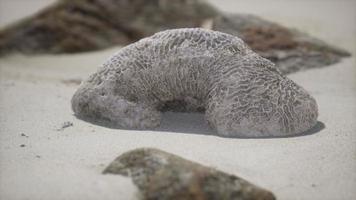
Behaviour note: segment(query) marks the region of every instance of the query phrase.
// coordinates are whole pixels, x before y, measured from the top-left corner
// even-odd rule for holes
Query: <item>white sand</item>
[[[10,200],[15,199],[67,199],[71,200],[92,199],[135,199],[134,192],[136,190],[130,179],[118,176],[99,174],[116,157],[125,151],[140,147],[155,147],[245,178],[274,192],[279,199],[289,200],[300,199],[346,200],[356,198],[356,135],[356,69],[355,58],[349,58],[338,64],[326,68],[311,70],[294,74],[290,77],[309,91],[316,99],[319,105],[320,115],[319,120],[325,124],[326,128],[315,134],[298,137],[271,139],[236,139],[222,138],[205,134],[211,132],[204,122],[201,115],[193,114],[169,114],[165,117],[161,131],[131,131],[110,129],[90,124],[75,118],[70,107],[70,99],[78,85],[63,83],[63,80],[85,78],[96,69],[98,65],[117,49],[111,49],[101,52],[62,56],[39,56],[35,57],[15,56],[0,59],[0,199]],[[219,0],[210,0],[225,10],[256,13],[285,24],[299,28],[347,49],[356,55],[356,12],[352,12],[356,7],[356,1],[313,1],[309,4],[304,1],[296,1],[290,5],[285,1],[277,0],[257,7],[256,9],[249,4],[230,0],[219,4]],[[74,126],[58,131],[62,123],[68,121],[73,122]],[[333,7],[338,14],[329,14]],[[29,137],[21,136],[22,132]]]

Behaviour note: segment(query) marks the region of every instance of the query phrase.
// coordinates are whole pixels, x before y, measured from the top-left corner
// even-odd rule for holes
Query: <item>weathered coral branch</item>
[[[318,112],[315,100],[302,88],[281,74],[271,62],[255,53],[241,40],[237,37],[219,32],[195,28],[191,29],[177,29],[160,32],[123,48],[112,57],[78,89],[72,99],[72,107],[78,117],[91,119],[92,121],[105,120],[114,124],[121,128],[134,129],[151,129],[159,126],[161,113],[167,110],[192,112],[205,111],[206,118],[210,125],[218,131],[218,135],[232,137],[263,137],[297,135],[313,127],[317,121]]]

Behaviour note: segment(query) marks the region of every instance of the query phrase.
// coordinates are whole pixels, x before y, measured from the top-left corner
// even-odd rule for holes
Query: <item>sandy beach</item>
[[[228,0],[223,1],[211,0],[221,11],[253,13],[287,26],[296,28],[347,50],[354,55],[333,66],[299,72],[288,76],[314,96],[319,106],[319,121],[326,127],[315,133],[298,137],[259,139],[242,139],[224,138],[213,135],[214,131],[209,128],[201,114],[166,113],[160,129],[156,131],[134,131],[105,128],[75,118],[70,106],[70,100],[78,85],[78,81],[87,78],[103,62],[120,47],[95,52],[67,55],[50,55],[32,56],[16,55],[0,58],[0,199],[9,200],[66,199],[70,200],[123,199],[136,199],[135,193],[136,188],[129,178],[111,175],[101,175],[102,170],[113,160],[122,153],[140,147],[154,147],[241,177],[270,190],[281,200],[343,200],[356,199],[356,146],[356,59],[356,2],[351,0],[333,1],[305,1],[272,1],[265,3],[255,0],[247,2]],[[4,0],[0,0],[4,11],[10,13],[6,6],[12,7]],[[7,20],[1,20],[1,26],[21,17],[17,16]],[[73,126],[62,128],[65,122],[71,122]]]

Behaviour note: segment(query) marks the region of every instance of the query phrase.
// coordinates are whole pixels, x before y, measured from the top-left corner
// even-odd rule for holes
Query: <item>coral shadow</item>
[[[318,121],[316,125],[312,128],[304,132],[297,135],[289,136],[279,136],[253,137],[233,137],[223,136],[217,135],[217,131],[210,127],[205,119],[204,113],[193,113],[171,112],[164,112],[162,115],[161,126],[153,130],[154,131],[168,132],[173,133],[188,134],[209,135],[219,137],[231,138],[246,139],[262,139],[281,138],[285,138],[305,136],[316,134],[325,128],[325,123]],[[85,121],[97,125],[102,126],[113,129],[133,130],[140,131],[144,130],[128,129],[124,129],[120,127],[114,125],[106,121],[103,121],[84,118],[79,118]]]
[[[217,135],[217,134],[216,130],[215,130],[210,127],[205,119],[204,113],[192,113],[170,112],[166,112],[162,114],[161,126],[156,129],[158,131],[171,132],[175,132],[192,134],[213,135]]]
[[[255,137],[237,137],[219,136],[216,131],[210,127],[206,121],[203,113],[179,113],[167,112],[162,114],[161,126],[156,129],[156,131],[175,132],[191,134],[213,135],[219,137],[233,138],[246,139],[258,139],[279,138],[283,138],[298,137],[312,135],[318,133],[326,127],[324,123],[319,120],[314,127],[304,132],[297,135],[289,136],[277,136]]]

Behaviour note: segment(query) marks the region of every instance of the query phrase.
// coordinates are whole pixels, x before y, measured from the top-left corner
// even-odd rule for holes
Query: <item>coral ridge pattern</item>
[[[316,101],[301,87],[286,77],[275,67],[273,63],[254,52],[238,37],[224,33],[197,28],[186,28],[169,30],[157,33],[121,49],[98,69],[87,81],[82,84],[72,98],[72,108],[78,117],[94,121],[105,121],[124,129],[154,129],[160,125],[161,113],[165,111],[196,112],[205,112],[206,119],[211,127],[217,129],[217,135],[231,137],[255,137],[286,136],[299,134],[313,127],[317,121],[318,111]]]

